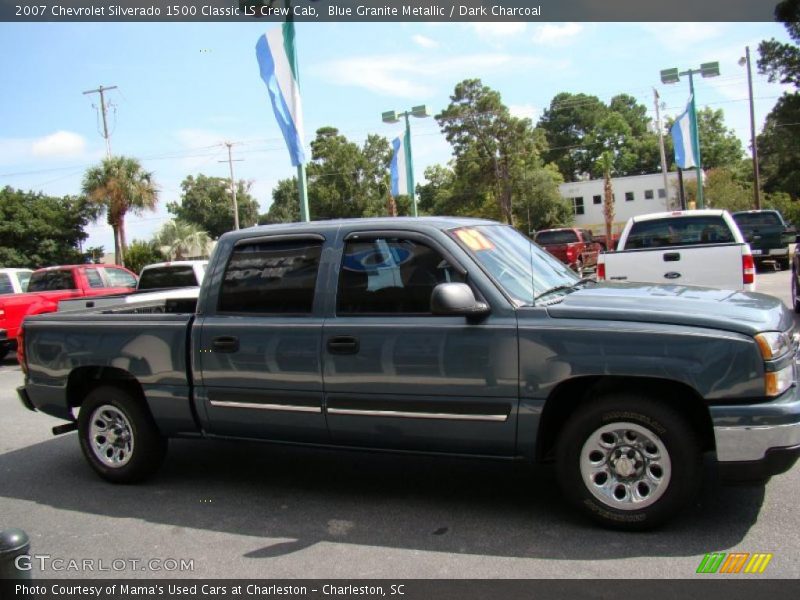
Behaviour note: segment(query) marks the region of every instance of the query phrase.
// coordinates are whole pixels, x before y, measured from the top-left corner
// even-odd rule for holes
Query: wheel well
[[[580,405],[589,402],[598,395],[620,392],[641,394],[658,400],[680,411],[689,421],[698,435],[703,451],[711,451],[715,449],[715,443],[710,415],[701,396],[688,385],[674,381],[655,378],[642,378],[594,376],[571,379],[560,384],[555,388],[546,401],[539,424],[536,446],[536,460],[545,461],[552,459],[559,433],[568,419]]]
[[[125,389],[136,396],[144,399],[144,394],[141,386],[134,376],[127,371],[115,367],[86,366],[73,369],[68,378],[66,392],[69,407],[79,407],[87,395],[95,388],[102,385],[112,385]]]

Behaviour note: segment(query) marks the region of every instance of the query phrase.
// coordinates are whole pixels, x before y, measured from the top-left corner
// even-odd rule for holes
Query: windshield
[[[178,265],[180,266],[161,267],[143,270],[138,286],[138,290],[171,288],[197,286],[198,282],[192,265]]]
[[[511,227],[499,225],[482,225],[455,229],[449,232],[484,268],[503,290],[520,306],[530,306],[534,304],[534,298],[546,291],[559,286],[571,286],[579,281],[578,276],[571,270],[524,236]]]

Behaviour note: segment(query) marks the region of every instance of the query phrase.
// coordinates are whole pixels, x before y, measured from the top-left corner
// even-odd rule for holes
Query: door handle
[[[327,346],[329,353],[342,355],[351,354],[358,354],[360,346],[359,341],[357,338],[350,336],[336,336],[328,339]]]
[[[663,255],[663,260],[666,262],[673,262],[680,261],[681,257],[680,258],[680,253],[676,252],[668,252]]]
[[[212,339],[212,348],[214,352],[230,353],[237,352],[239,348],[239,341],[237,337],[229,336],[222,336]]]

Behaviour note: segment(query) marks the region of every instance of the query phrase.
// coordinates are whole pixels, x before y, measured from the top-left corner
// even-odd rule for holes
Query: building
[[[611,182],[614,196],[614,222],[612,230],[616,234],[620,233],[628,219],[633,216],[676,209],[680,207],[677,172],[668,172],[669,189],[665,191],[662,173],[634,176],[612,178]],[[559,188],[560,194],[572,204],[575,217],[575,227],[591,229],[594,234],[605,233],[605,220],[603,212],[604,179],[596,179],[561,184]],[[684,186],[695,185],[695,171],[685,171],[684,176]]]

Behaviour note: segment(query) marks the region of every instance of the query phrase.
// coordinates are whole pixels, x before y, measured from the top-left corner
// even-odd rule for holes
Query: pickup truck
[[[25,316],[57,311],[59,300],[73,298],[130,292],[136,285],[136,276],[128,270],[118,266],[84,265],[64,265],[35,270],[28,281],[27,293],[0,296],[0,359],[16,347],[18,330]]]
[[[596,267],[598,255],[603,246],[593,240],[591,231],[575,228],[562,228],[556,229],[541,230],[535,234],[534,241],[562,262],[582,276],[584,269],[592,269]]]
[[[17,390],[24,406],[68,421],[54,428],[56,434],[76,430],[84,457],[98,475],[111,482],[135,482],[153,475],[164,459],[170,437],[231,438],[369,450],[434,453],[553,463],[565,497],[580,511],[608,527],[646,530],[690,507],[704,474],[703,455],[712,456],[724,478],[759,483],[792,467],[800,453],[800,394],[796,382],[797,339],[791,314],[778,298],[758,294],[691,287],[599,282],[581,278],[513,228],[485,220],[447,217],[342,220],[265,226],[226,233],[219,240],[194,310],[141,314],[141,306],[66,312],[26,318],[18,354],[26,382]]]
[[[790,262],[789,245],[795,242],[796,231],[785,222],[781,214],[776,210],[751,210],[731,213],[733,218],[746,241],[749,245],[756,263],[774,261],[784,270],[789,268]]]
[[[755,264],[750,249],[728,211],[707,209],[656,213],[629,218],[620,237],[616,252],[604,253],[598,258],[597,280],[644,282],[703,286],[722,289],[755,291]]]
[[[207,260],[194,260],[157,263],[145,266],[142,270],[135,290],[131,293],[108,295],[74,299],[70,298],[59,301],[57,311],[76,310],[107,307],[123,304],[142,303],[192,296],[196,300],[199,286],[202,282],[208,262]]]

